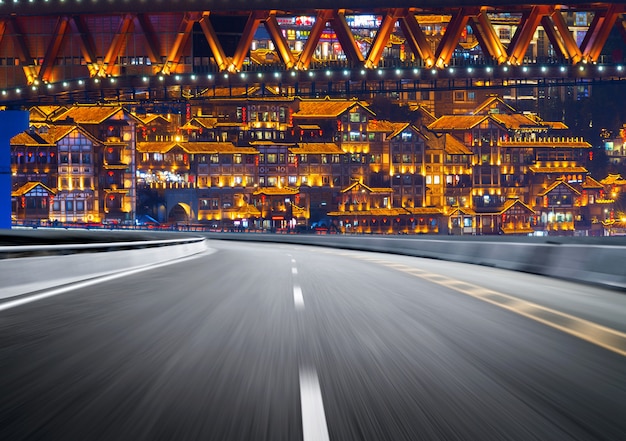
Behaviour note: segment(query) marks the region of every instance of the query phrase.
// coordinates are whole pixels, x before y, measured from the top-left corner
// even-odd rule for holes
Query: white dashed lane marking
[[[320,385],[315,369],[301,367],[299,373],[302,417],[303,437],[303,441],[329,441],[329,437]]]
[[[300,286],[298,285],[294,285],[293,290],[294,300],[294,304],[296,308],[296,309],[300,310],[304,309],[304,302],[302,290]]]

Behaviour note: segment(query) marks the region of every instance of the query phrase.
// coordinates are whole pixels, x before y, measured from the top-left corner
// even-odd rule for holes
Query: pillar
[[[12,211],[11,196],[12,185],[11,178],[10,151],[10,141],[12,137],[27,129],[29,125],[29,111],[8,110],[0,111],[0,229],[11,229],[11,215]]]

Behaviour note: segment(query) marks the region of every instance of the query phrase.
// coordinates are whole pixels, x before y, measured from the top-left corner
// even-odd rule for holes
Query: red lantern
[[[261,199],[263,205],[264,203],[265,205],[266,197],[265,195],[261,195]]]
[[[299,155],[295,155],[294,162],[295,167],[297,168],[299,165]]]
[[[24,209],[26,204],[26,200],[25,196],[22,196],[21,199],[21,208]]]

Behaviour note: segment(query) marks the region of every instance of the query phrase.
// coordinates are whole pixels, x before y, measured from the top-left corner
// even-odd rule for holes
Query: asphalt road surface
[[[24,296],[19,303],[6,298],[0,306],[0,440],[287,440],[291,441],[398,440],[626,440],[626,293],[490,268],[401,256],[298,246],[211,241],[208,253],[136,273],[64,287],[47,298]]]

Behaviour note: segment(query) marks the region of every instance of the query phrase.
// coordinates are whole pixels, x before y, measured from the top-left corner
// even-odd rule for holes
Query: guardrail
[[[419,237],[395,236],[291,235],[221,233],[207,233],[203,235],[211,239],[286,243],[398,254],[438,259],[482,265],[542,275],[626,290],[626,238],[542,238],[486,236],[459,237],[455,236]]]

